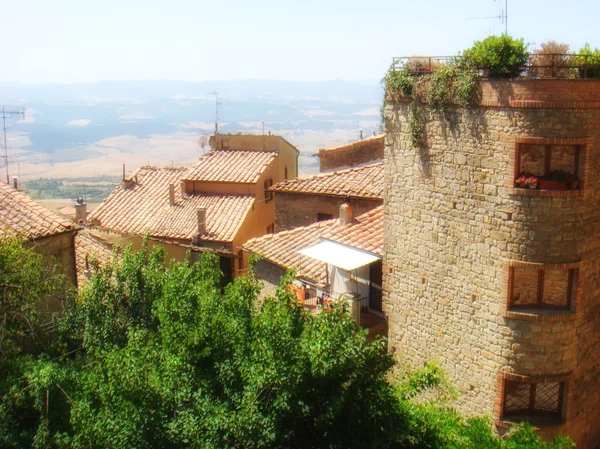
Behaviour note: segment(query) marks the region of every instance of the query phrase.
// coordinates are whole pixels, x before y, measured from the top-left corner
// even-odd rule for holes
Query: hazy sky
[[[196,81],[256,78],[290,80],[374,80],[382,78],[392,56],[453,54],[490,34],[503,33],[504,27],[499,20],[467,20],[472,17],[497,16],[504,7],[504,0],[241,0],[75,0],[0,0],[0,27],[3,41],[0,80],[70,82],[109,80],[167,79]],[[534,45],[550,39],[568,43],[575,50],[587,41],[600,48],[600,34],[597,22],[600,15],[600,0],[508,0],[508,33]]]

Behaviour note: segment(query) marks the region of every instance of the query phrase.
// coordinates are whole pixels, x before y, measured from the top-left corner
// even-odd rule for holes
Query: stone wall
[[[279,286],[281,277],[285,274],[285,270],[279,266],[275,265],[268,261],[263,259],[255,264],[253,268],[254,273],[257,279],[263,283],[263,287],[259,296],[259,298],[264,298],[270,296],[274,296],[276,290]]]
[[[74,232],[68,232],[29,242],[29,246],[42,255],[48,263],[53,259],[59,264],[64,275],[75,285],[77,285],[76,264],[75,255]],[[52,313],[58,312],[62,310],[62,304],[58,298],[48,298],[38,305],[38,311],[47,316],[50,321]]]
[[[512,89],[509,80],[484,86],[484,94],[492,90],[497,98],[467,112],[456,109],[452,123],[426,112],[426,148],[417,151],[411,146],[406,117],[407,103],[387,103],[386,112],[390,127],[386,137],[385,170],[386,182],[385,215],[384,308],[389,320],[390,346],[396,349],[400,359],[418,367],[428,360],[438,360],[461,393],[456,406],[467,415],[492,415],[502,430],[503,379],[510,375],[527,379],[567,379],[565,424],[542,427],[542,435],[568,434],[577,441],[578,447],[591,449],[600,442],[600,310],[600,182],[600,104],[568,102],[568,92],[561,88],[559,101],[553,102],[544,82],[538,98],[529,99],[525,93],[535,91],[535,84],[527,83],[527,91]],[[583,185],[582,191],[532,191],[514,188],[516,150],[520,144],[581,145],[580,175]],[[511,266],[530,263],[551,269],[578,268],[572,310],[521,312],[507,309]],[[581,82],[595,92],[600,92],[600,82]],[[581,85],[565,80],[579,96]],[[503,92],[520,93],[518,98],[503,97]]]
[[[375,136],[340,147],[327,149],[320,149],[318,155],[320,162],[320,172],[330,171],[335,169],[351,167],[383,159],[384,151],[384,136]]]
[[[339,208],[347,200],[343,197],[337,197],[321,195],[280,192],[276,192],[274,201],[275,203],[275,232],[292,229],[317,222],[317,214],[328,214],[335,218],[339,218]],[[383,200],[375,199],[351,198],[347,201],[354,209],[354,216],[358,216],[379,206],[383,203]]]

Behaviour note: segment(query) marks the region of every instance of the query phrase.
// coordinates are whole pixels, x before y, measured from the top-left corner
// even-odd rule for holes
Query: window
[[[239,266],[239,270],[243,270],[244,266],[243,254],[243,250],[241,248],[238,252],[238,258]]]
[[[267,203],[273,199],[273,192],[268,190],[273,184],[273,180],[271,178],[264,181],[265,203],[266,201]]]
[[[522,308],[545,308],[570,309],[571,305],[576,289],[575,280],[576,282],[577,269],[541,269],[537,270],[529,268],[510,267],[510,292],[509,296],[511,309]]]
[[[524,382],[509,380],[504,380],[504,404],[502,414],[502,419],[515,422],[530,421],[539,425],[545,421],[553,422],[563,419],[563,406],[565,398],[565,382]]]
[[[222,140],[221,143],[221,149],[229,149],[229,140]]]
[[[284,179],[287,180],[288,180],[288,171],[287,167],[285,167],[284,172]]]
[[[529,187],[533,184],[543,190],[556,190],[577,189],[579,185],[579,170],[581,145],[558,145],[536,144],[519,144],[518,152],[515,183],[517,187]]]
[[[322,213],[317,213],[317,222],[329,220],[333,218],[333,216],[332,214]]]
[[[269,234],[274,234],[274,223],[273,223],[268,226],[267,227],[266,233]]]

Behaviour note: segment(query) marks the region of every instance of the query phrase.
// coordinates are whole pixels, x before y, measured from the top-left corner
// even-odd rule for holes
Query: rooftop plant
[[[527,51],[526,45],[523,39],[516,39],[506,34],[499,36],[490,36],[481,41],[476,41],[472,47],[464,51],[463,57],[476,67],[487,70],[487,73],[490,78],[505,78],[518,76],[521,72],[523,66],[527,63],[529,55]]]

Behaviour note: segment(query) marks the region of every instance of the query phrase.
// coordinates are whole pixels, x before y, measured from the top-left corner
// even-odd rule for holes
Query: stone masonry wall
[[[275,265],[268,261],[263,259],[256,263],[253,268],[254,273],[257,279],[263,283],[263,287],[258,298],[263,298],[271,296],[274,296],[276,290],[279,286],[281,277],[285,274],[285,270],[279,266]]]
[[[317,222],[317,213],[330,214],[334,218],[339,218],[339,208],[345,202],[345,198],[320,195],[277,192],[275,196],[275,232],[292,229]],[[350,198],[348,202],[354,209],[354,216],[358,216],[379,206],[383,203],[383,200],[373,199]]]
[[[330,149],[320,149],[318,156],[320,160],[320,172],[330,171],[335,169],[351,167],[383,159],[384,149],[384,140],[383,136],[377,136],[368,138],[364,140],[352,143],[346,146]]]
[[[499,420],[502,404],[502,374],[539,377],[568,375],[565,424],[541,429],[544,436],[567,433],[584,449],[592,449],[600,440],[600,244],[600,109],[578,107],[576,103],[548,106],[548,96],[543,103],[528,105],[521,97],[518,104],[488,104],[463,114],[458,109],[453,126],[438,117],[427,116],[425,149],[415,150],[411,144],[406,122],[407,103],[389,103],[385,109],[392,128],[386,136],[385,169],[386,182],[385,215],[384,308],[389,320],[390,346],[396,349],[400,359],[417,366],[429,360],[437,360],[446,370],[461,394],[455,405],[467,415],[485,414]],[[507,312],[509,265],[529,263],[560,269],[571,262],[578,270],[573,310],[547,314],[523,314]],[[513,189],[515,154],[519,142],[585,146],[581,160],[582,191],[544,192]],[[589,85],[600,92],[600,84]]]
[[[60,266],[64,275],[75,285],[77,284],[76,275],[74,236],[74,232],[69,232],[29,242],[29,246],[39,253],[43,255],[48,262],[53,258]],[[40,304],[39,311],[44,314],[48,315],[49,320],[52,313],[60,311],[62,306],[59,300],[55,298],[49,298]]]

